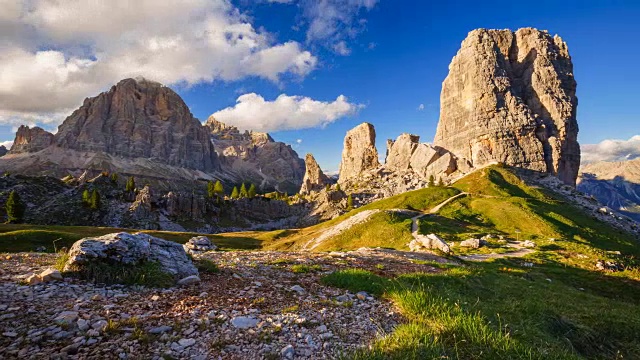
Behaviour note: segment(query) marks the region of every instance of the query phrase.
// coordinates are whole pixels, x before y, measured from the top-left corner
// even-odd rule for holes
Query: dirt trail
[[[323,229],[323,233],[319,236],[310,240],[303,246],[302,251],[312,251],[317,247],[324,241],[330,238],[339,234],[344,231],[349,229],[355,225],[362,223],[368,220],[371,216],[380,211],[381,210],[376,209],[374,210],[366,210],[356,214],[341,222],[327,229]]]

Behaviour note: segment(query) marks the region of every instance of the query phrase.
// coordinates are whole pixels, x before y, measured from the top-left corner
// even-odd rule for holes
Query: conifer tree
[[[431,175],[430,176],[428,182],[428,186],[431,187],[435,186],[435,178],[433,174]]]
[[[92,209],[99,209],[101,203],[100,196],[99,192],[95,189],[94,189],[91,196],[91,203],[90,205]]]
[[[91,201],[91,194],[88,189],[85,189],[82,194],[82,201],[85,206],[89,206]]]
[[[444,187],[444,183],[441,176],[440,178],[439,176],[438,185],[436,186],[443,187]]]
[[[251,184],[248,191],[248,196],[249,198],[253,198],[255,197],[257,193],[256,188],[254,184]]]
[[[220,180],[217,180],[214,186],[214,192],[217,196],[222,197],[224,196],[224,189],[223,185]]]
[[[118,180],[118,174],[116,173],[112,173],[110,177],[110,179],[112,183],[116,184]]]
[[[23,221],[25,206],[20,198],[18,193],[14,189],[10,194],[5,205],[8,218],[8,222],[13,223],[19,223]]]
[[[325,189],[326,192],[328,192],[332,189],[331,188],[330,184],[326,184]]]
[[[128,192],[132,192],[135,191],[135,186],[136,188],[135,181],[134,177],[129,177],[128,181],[127,181],[125,190]]]
[[[216,195],[215,190],[215,186],[213,182],[212,181],[208,181],[207,184],[207,194],[208,198],[212,198]]]
[[[349,194],[347,201],[347,205],[348,209],[352,209],[353,207],[353,199],[351,194]]]
[[[336,191],[341,191],[341,189],[340,184],[336,184]]]
[[[231,197],[232,199],[236,199],[239,198],[239,194],[237,186],[234,186],[233,191],[232,189]]]
[[[242,198],[246,198],[248,195],[247,189],[246,188],[245,183],[242,183],[240,190],[239,196]]]

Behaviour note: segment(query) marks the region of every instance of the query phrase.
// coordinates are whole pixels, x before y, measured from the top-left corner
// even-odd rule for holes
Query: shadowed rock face
[[[302,184],[300,191],[301,194],[307,194],[313,191],[321,190],[325,185],[329,183],[328,177],[323,173],[315,159],[312,154],[307,154],[305,158],[305,167],[306,169]]]
[[[517,31],[480,29],[470,32],[449,67],[449,73],[443,84],[441,95],[441,112],[434,145],[447,149],[459,158],[469,160],[475,168],[496,161],[511,165],[554,174],[566,184],[575,185],[580,161],[580,150],[577,140],[578,126],[576,118],[577,101],[573,67],[566,45],[559,36],[552,37],[548,33],[525,27]]]
[[[55,137],[55,144],[60,147],[82,151],[101,152],[117,156],[147,158],[171,165],[206,171],[211,171],[220,169],[219,161],[209,138],[209,132],[190,112],[187,106],[174,91],[158,83],[142,79],[126,79],[121,81],[107,92],[85,100],[82,106],[64,121]]]
[[[348,131],[344,140],[344,145],[340,167],[339,183],[343,183],[345,180],[356,177],[364,171],[377,168],[380,164],[378,158],[378,153],[375,144],[375,130],[372,124],[368,123],[363,123]]]
[[[17,131],[16,136],[10,151],[8,152],[11,154],[30,153],[39,151],[51,145],[55,136],[39,127],[30,128],[22,124]]]
[[[8,153],[8,152],[7,148],[3,145],[1,146],[0,147],[0,157],[3,156]]]

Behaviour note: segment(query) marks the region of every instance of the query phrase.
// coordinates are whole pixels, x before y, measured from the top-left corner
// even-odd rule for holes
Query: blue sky
[[[151,67],[141,73],[146,76],[158,74],[159,80],[172,86],[184,99],[196,117],[204,121],[211,113],[234,106],[239,95],[255,93],[269,103],[282,94],[307,98],[318,103],[318,112],[330,112],[321,103],[331,103],[343,94],[352,108],[333,111],[341,116],[335,121],[308,121],[310,128],[276,131],[293,125],[273,124],[271,134],[275,139],[292,144],[301,157],[308,152],[312,152],[325,170],[337,170],[345,131],[366,120],[376,126],[378,151],[384,153],[386,140],[406,131],[419,135],[424,143],[433,140],[438,119],[441,84],[448,72],[448,65],[468,32],[476,28],[507,28],[534,27],[558,34],[567,42],[573,60],[579,101],[578,116],[581,144],[595,144],[607,139],[628,139],[639,133],[640,109],[637,105],[637,85],[640,81],[640,48],[636,45],[640,34],[636,24],[640,16],[640,1],[570,1],[492,2],[461,1],[451,2],[372,0],[262,1],[239,0],[227,4],[236,15],[231,15],[236,23],[251,24],[257,33],[268,34],[268,47],[295,42],[291,57],[312,57],[313,64],[283,63],[280,71],[263,66],[251,73],[236,69],[224,68],[228,75],[211,75],[206,71],[194,75],[187,70],[177,69],[176,74],[170,73],[171,67],[163,63],[162,72]],[[32,124],[41,124],[46,117],[59,119],[63,111],[54,106],[17,108],[14,101],[0,115],[0,141],[13,139],[12,129],[22,120]],[[64,52],[67,69],[71,57],[78,55],[71,45],[87,41],[71,37],[58,27],[59,38],[40,40],[46,46]],[[85,91],[108,88],[110,74],[85,86]],[[226,52],[209,53],[205,59],[223,62]],[[89,43],[100,44],[101,36],[117,36],[104,30],[98,35],[88,29],[96,37]],[[114,55],[125,56],[129,48],[108,48]],[[60,120],[45,120],[45,128],[54,128]],[[340,11],[340,18],[327,17],[327,10]],[[2,69],[0,71],[0,108],[3,103]],[[96,95],[78,90],[77,98]],[[75,99],[64,99],[72,109]],[[275,113],[286,117],[287,108]],[[38,51],[22,46],[33,54]]]

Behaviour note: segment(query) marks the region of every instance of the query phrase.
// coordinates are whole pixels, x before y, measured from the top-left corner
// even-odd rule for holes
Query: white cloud
[[[417,109],[419,111],[423,111],[425,109],[425,105],[424,104],[420,104]]]
[[[640,135],[636,135],[627,140],[608,139],[596,144],[591,144],[581,145],[581,162],[585,164],[600,161],[619,161],[635,159],[640,157]]]
[[[280,95],[273,101],[266,101],[261,95],[250,93],[239,96],[235,105],[212,114],[217,120],[227,124],[236,126],[243,130],[252,130],[268,132],[273,131],[301,129],[324,126],[335,121],[340,118],[352,115],[365,106],[350,103],[346,97],[342,95],[338,96],[334,102],[325,102],[314,100],[309,97]]]
[[[341,41],[334,45],[333,44],[333,49],[335,53],[340,54],[338,55],[346,56],[350,55],[351,51],[347,45],[345,41]]]
[[[366,20],[359,18],[362,11],[367,11],[374,8],[379,0],[303,0],[301,4],[303,8],[303,17],[309,25],[306,34],[307,42],[318,42],[323,43],[340,55],[348,55],[345,40],[352,39],[358,34],[363,31],[366,26]]]
[[[0,142],[0,146],[4,146],[5,148],[9,150],[11,147],[13,143],[13,140],[7,140],[9,141],[4,141]]]
[[[58,113],[78,106],[85,97],[94,95],[123,78],[142,76],[167,84],[185,83],[192,84],[217,80],[232,81],[254,76],[278,82],[285,73],[304,77],[316,67],[317,59],[296,42],[274,43],[272,34],[254,28],[249,19],[227,0],[136,0],[87,1],[83,0],[0,0],[0,61],[0,123],[12,123],[15,119],[34,117],[59,118]]]
[[[304,141],[301,139],[297,139],[296,142],[298,144],[300,144]]]

